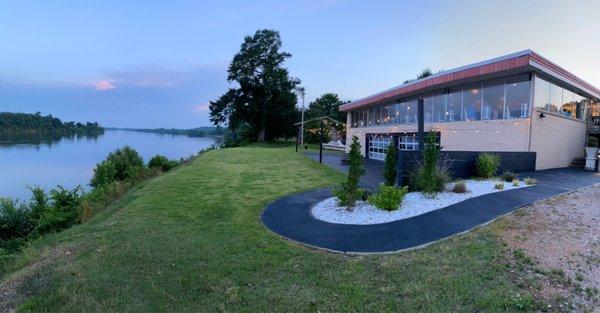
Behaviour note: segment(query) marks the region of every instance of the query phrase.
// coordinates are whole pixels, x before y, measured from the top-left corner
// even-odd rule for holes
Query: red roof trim
[[[488,74],[505,71],[522,67],[529,65],[529,55],[525,55],[504,60],[451,72],[446,74],[438,75],[410,84],[406,84],[372,96],[368,97],[340,106],[340,111],[346,111],[373,104],[381,102],[412,92],[456,81]]]
[[[442,85],[446,85],[455,81],[463,80],[491,74],[523,68],[525,68],[536,63],[560,75],[574,83],[579,85],[600,96],[600,90],[536,53],[530,50],[526,50],[517,53],[471,65],[433,75],[427,78],[393,88],[377,94],[339,106],[339,111],[347,111],[367,106],[384,102],[408,94]],[[552,72],[547,74],[554,76]]]
[[[565,77],[597,94],[598,96],[600,93],[600,89],[597,88],[583,80],[574,75],[568,71],[545,58],[538,54],[532,51],[531,53],[531,61],[535,62]]]

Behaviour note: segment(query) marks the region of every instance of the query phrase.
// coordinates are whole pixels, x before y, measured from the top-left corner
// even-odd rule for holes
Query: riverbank
[[[337,184],[345,178],[342,174],[294,152],[294,147],[263,145],[210,151],[187,165],[144,183],[88,222],[32,243],[11,266],[10,273],[1,278],[2,309],[21,305],[30,310],[63,311],[183,311],[187,310],[224,311],[419,311],[445,312],[449,310],[499,312],[536,309],[545,306],[515,272],[510,263],[512,251],[506,247],[498,231],[497,223],[432,245],[424,249],[389,255],[367,256],[346,256],[309,249],[287,241],[267,231],[259,222],[259,214],[267,204],[284,195]]]

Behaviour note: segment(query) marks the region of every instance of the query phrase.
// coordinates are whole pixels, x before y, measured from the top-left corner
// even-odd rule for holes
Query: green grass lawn
[[[289,242],[266,230],[259,222],[260,211],[270,202],[284,195],[338,183],[344,178],[341,174],[293,152],[293,147],[269,146],[253,146],[212,151],[198,158],[192,163],[148,182],[87,223],[35,242],[23,252],[14,266],[17,270],[2,278],[4,288],[11,285],[16,294],[28,298],[19,308],[23,311],[147,312],[248,311],[423,311],[438,312],[461,311],[513,311],[529,299],[513,284],[504,259],[504,248],[491,229],[482,229],[432,245],[425,249],[389,255],[347,256],[314,250]]]

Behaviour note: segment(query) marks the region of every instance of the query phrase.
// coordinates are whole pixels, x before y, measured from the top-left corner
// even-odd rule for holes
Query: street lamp
[[[304,132],[304,120],[305,102],[304,103],[305,95],[305,88],[303,87],[298,87],[297,90],[298,94],[301,96],[302,100],[301,120],[300,142],[300,146],[304,146],[303,142]]]

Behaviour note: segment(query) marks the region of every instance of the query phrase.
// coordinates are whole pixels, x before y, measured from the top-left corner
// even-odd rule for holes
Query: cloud
[[[5,81],[0,77],[0,111],[29,112],[39,111],[45,114],[51,114],[65,120],[84,121],[96,121],[105,126],[144,128],[191,128],[210,124],[209,115],[209,101],[216,99],[228,89],[227,74],[225,68],[209,65],[199,65],[186,68],[170,68],[158,66],[149,66],[102,73],[96,79],[87,81],[79,80],[70,83],[26,82]]]
[[[210,103],[203,103],[205,104],[201,104],[192,106],[192,111],[201,113],[205,112],[209,112],[209,109]]]
[[[112,84],[106,80],[102,80],[92,84],[96,90],[109,90],[117,88]]]

